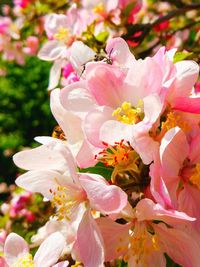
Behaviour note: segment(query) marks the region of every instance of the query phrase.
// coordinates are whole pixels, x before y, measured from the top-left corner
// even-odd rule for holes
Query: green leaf
[[[106,31],[102,31],[104,32],[100,32],[96,37],[95,35],[96,40],[103,43],[106,42],[109,35],[110,34]]]
[[[191,52],[178,52],[174,55],[173,62],[176,63],[180,61],[184,60],[193,55],[193,53]]]
[[[98,174],[102,176],[107,180],[110,181],[111,175],[112,175],[113,169],[112,167],[107,167],[102,163],[98,163],[93,167],[91,167],[83,169],[79,169],[80,172],[85,173],[91,173]]]

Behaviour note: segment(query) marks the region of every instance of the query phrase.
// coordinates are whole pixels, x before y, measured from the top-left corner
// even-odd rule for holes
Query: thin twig
[[[127,25],[127,33],[122,36],[125,39],[129,39],[139,43],[143,43],[142,42],[153,28],[158,25],[175,17],[183,14],[191,10],[196,10],[200,9],[200,3],[195,3],[190,5],[184,6],[182,8],[176,9],[170,12],[166,15],[159,18],[154,21],[155,22],[144,24],[139,24]]]

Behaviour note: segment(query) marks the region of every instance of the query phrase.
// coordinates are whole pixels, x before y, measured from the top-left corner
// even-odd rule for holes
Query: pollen
[[[34,267],[34,263],[32,255],[29,253],[28,253],[23,256],[24,257],[19,258],[17,262],[15,263],[14,263],[13,267]]]
[[[103,3],[100,3],[94,7],[93,10],[94,13],[101,14],[104,12],[104,8]]]
[[[200,163],[197,163],[195,167],[192,175],[189,180],[190,180],[191,183],[196,186],[200,189]]]
[[[151,254],[155,251],[159,251],[160,249],[157,236],[155,234],[151,234],[146,230],[145,229],[141,232],[136,232],[136,234],[135,235],[134,231],[130,237],[130,248],[129,252],[125,255],[124,259],[126,262],[128,258],[128,260],[132,257],[134,257],[136,264],[140,266],[147,267],[150,265],[149,259],[151,259]]]
[[[114,170],[111,177],[112,181],[114,181],[117,174],[127,170],[132,171],[136,173],[139,173],[140,171],[137,165],[138,162],[140,157],[139,156],[136,152],[130,145],[127,141],[127,143],[122,140],[119,142],[115,142],[115,143],[114,147],[104,142],[103,144],[107,147],[97,155],[95,157],[97,160],[107,166],[114,167]]]
[[[130,102],[123,102],[121,106],[122,107],[119,107],[113,111],[112,116],[116,118],[117,120],[122,122],[126,124],[135,124],[142,120],[140,116],[142,112],[141,108],[138,104],[138,107],[134,108],[132,106]]]
[[[79,204],[80,203],[78,198],[70,193],[70,189],[64,186],[60,186],[60,184],[57,188],[57,191],[52,191],[50,188],[50,193],[54,194],[53,195],[53,197],[51,201],[52,206],[56,208],[56,213],[55,215],[59,221],[65,219],[69,220],[68,221],[72,220],[70,218],[74,210]]]
[[[172,128],[176,127],[177,126],[181,128],[184,132],[188,132],[190,129],[190,127],[187,122],[182,119],[180,115],[176,114],[173,113],[175,112],[169,112],[167,116],[167,120],[164,122],[163,122],[161,126],[162,130],[162,131],[166,132]]]
[[[121,142],[115,142],[115,145],[113,146],[104,143],[104,145],[108,146],[96,156],[96,159],[101,162],[105,164],[106,166],[110,166],[115,167],[119,165],[120,166],[125,167],[128,165],[134,160],[136,161],[139,157],[138,155],[128,143],[126,145],[122,139]],[[137,168],[136,167],[135,171],[138,172]]]
[[[68,37],[69,33],[69,30],[66,28],[61,27],[57,30],[59,31],[53,35],[54,39],[59,40],[59,41],[64,40]]]

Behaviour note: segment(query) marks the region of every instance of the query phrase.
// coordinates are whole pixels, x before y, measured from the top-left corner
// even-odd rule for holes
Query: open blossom
[[[194,219],[183,213],[172,210],[166,210],[158,204],[153,203],[150,199],[142,199],[137,205],[134,212],[130,215],[128,224],[119,224],[107,218],[100,218],[96,220],[102,232],[104,238],[106,250],[106,259],[109,261],[121,256],[125,262],[128,262],[128,266],[141,267],[166,267],[166,260],[163,253],[166,253],[176,262],[182,266],[187,267],[196,267],[200,263],[197,254],[199,247],[190,235],[184,230],[179,229],[179,225],[186,225],[194,220]],[[184,256],[187,250],[187,257]]]
[[[199,220],[200,216],[198,202],[199,204],[200,192],[199,168],[200,164],[199,149],[200,133],[189,142],[188,141],[183,131],[178,127],[173,128],[166,133],[162,140],[159,152],[158,159],[159,164],[152,165],[152,179],[158,181],[161,179],[164,181],[169,194],[172,201],[172,205],[177,209],[185,212],[189,215],[198,219],[194,223],[196,230],[199,231]]]
[[[131,145],[141,156],[145,164],[149,164],[153,159],[153,155],[162,137],[169,128],[181,125],[181,117],[185,117],[185,112],[191,113],[198,116],[199,112],[197,104],[199,100],[198,97],[191,97],[192,90],[198,76],[199,68],[197,64],[191,61],[183,61],[173,64],[174,49],[167,52],[162,47],[154,57],[141,60],[136,60],[130,52],[122,39],[116,38],[109,42],[106,49],[109,56],[103,58],[100,62],[88,62],[83,73],[83,81],[80,83],[74,83],[73,86],[68,86],[60,91],[60,102],[64,108],[70,110],[70,98],[73,98],[74,105],[80,105],[80,96],[75,94],[76,89],[88,98],[88,102],[93,102],[93,109],[87,106],[84,110],[90,110],[84,116],[82,126],[87,139],[94,147],[102,147],[102,141],[111,144],[124,140],[129,141]],[[71,55],[73,67],[78,68],[79,57],[76,57],[75,53]],[[87,50],[80,44],[76,43],[82,50]],[[159,125],[160,118],[166,122]],[[145,150],[148,145],[148,151]]]
[[[61,69],[65,66],[70,55],[70,47],[76,38],[81,35],[81,34],[86,28],[89,23],[80,12],[75,5],[71,5],[73,6],[68,10],[66,15],[62,14],[51,14],[46,16],[45,23],[45,29],[48,36],[50,40],[46,42],[38,53],[38,57],[43,60],[50,61],[55,61],[51,69],[49,85],[49,89],[55,88],[60,78],[61,73]]]
[[[41,245],[37,251],[34,257],[29,253],[29,248],[27,242],[23,238],[18,235],[14,233],[9,234],[5,242],[4,251],[4,257],[9,267],[24,267],[28,266],[33,267],[42,267],[40,266],[47,267],[58,266],[57,263],[65,246],[65,241],[63,236],[58,231],[48,237]],[[59,266],[66,267],[68,266],[68,262],[66,261]]]
[[[99,211],[103,214],[108,215],[118,213],[126,206],[127,200],[127,195],[118,187],[114,185],[109,185],[104,178],[99,175],[91,174],[85,174],[77,173],[75,163],[68,148],[60,142],[54,141],[48,145],[44,145],[29,151],[20,152],[14,156],[15,163],[19,166],[29,170],[28,172],[17,178],[16,183],[21,187],[33,192],[39,192],[46,198],[50,200],[56,209],[56,215],[59,220],[66,220],[70,222],[70,227],[76,228],[74,239],[74,250],[78,256],[77,256],[87,267],[94,266],[94,260],[98,267],[102,266],[104,259],[104,249],[101,234],[91,214],[91,209]],[[93,246],[95,251],[85,248],[84,243],[89,241],[92,248]],[[32,161],[33,157],[37,160]]]

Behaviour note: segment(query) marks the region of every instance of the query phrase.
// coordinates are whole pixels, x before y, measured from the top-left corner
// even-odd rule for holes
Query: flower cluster
[[[66,262],[69,253],[77,265],[89,267],[102,267],[106,261],[112,263],[118,260],[125,262],[131,267],[166,266],[166,254],[175,262],[185,267],[197,267],[199,263],[198,253],[199,249],[199,218],[200,160],[199,149],[200,131],[199,124],[200,114],[198,93],[194,91],[194,85],[198,77],[199,65],[192,61],[181,61],[174,63],[175,48],[168,51],[162,46],[153,57],[137,60],[130,51],[126,42],[120,38],[114,38],[107,42],[105,55],[98,59],[94,58],[82,65],[79,55],[84,59],[96,53],[79,41],[73,43],[70,57],[72,66],[79,79],[61,89],[53,89],[50,96],[52,112],[59,125],[51,137],[37,137],[36,139],[41,145],[36,148],[17,153],[14,157],[15,164],[28,171],[16,179],[17,185],[33,193],[40,193],[52,204],[54,211],[48,222],[33,239],[38,244],[43,242],[33,260],[22,239],[11,233],[5,241],[4,254],[8,266],[36,266],[51,266],[59,260],[66,260],[58,266],[66,266],[71,263]],[[54,238],[58,239],[54,256],[47,254],[49,244]],[[19,250],[13,250],[11,243],[21,243]],[[55,39],[47,45],[55,44],[58,51],[62,51]],[[46,253],[42,250],[47,246]]]
[[[47,42],[43,49],[45,50],[49,48],[49,44],[53,49],[58,42],[60,47],[65,45],[67,49],[75,39],[83,39],[94,45],[98,42],[103,45],[109,34],[121,36],[122,32],[118,33],[118,27],[122,29],[126,23],[132,23],[136,14],[141,8],[142,4],[142,0],[112,1],[68,1],[59,1],[58,3],[53,0],[47,0],[43,1],[35,0],[13,0],[14,7],[13,9],[8,5],[4,5],[1,10],[4,16],[0,16],[0,53],[2,53],[3,59],[9,61],[14,60],[19,64],[24,64],[26,55],[31,56],[36,55],[40,46],[44,41],[46,32],[48,39],[52,41],[51,44]],[[124,19],[124,13],[126,10],[126,19]],[[50,60],[54,60],[54,55]],[[49,60],[46,56],[45,60]]]
[[[141,1],[85,1],[69,1],[65,14],[52,13],[45,16],[44,27],[48,39],[37,54],[40,59],[53,62],[49,81],[50,107],[57,124],[51,136],[39,136],[34,139],[41,145],[16,153],[13,158],[15,165],[27,171],[15,179],[17,186],[27,191],[12,197],[9,203],[1,205],[1,211],[5,216],[14,218],[23,222],[36,222],[38,210],[35,206],[34,193],[40,193],[45,203],[42,212],[49,219],[41,222],[45,224],[32,234],[30,247],[22,237],[9,230],[0,232],[1,266],[6,267],[63,267],[70,266],[101,267],[105,266],[152,267],[164,267],[171,262],[174,266],[193,267],[200,267],[198,252],[200,248],[200,214],[198,204],[200,200],[200,126],[199,66],[195,61],[185,59],[187,55],[178,53],[176,48],[160,46],[153,56],[138,60],[130,50],[128,44],[135,47],[134,38],[141,38],[143,28],[135,34],[134,30],[117,32],[127,24],[137,28],[136,15],[143,21]],[[15,8],[24,14],[31,11],[33,1],[15,1]],[[158,19],[153,23],[146,23],[146,29],[153,25],[155,32],[169,28],[169,23]],[[3,17],[0,23],[0,36],[5,37],[11,24],[9,18]],[[31,54],[35,53],[39,47],[30,46],[26,47]],[[195,5],[185,10],[191,10],[199,5]],[[118,36],[128,37],[128,42]],[[63,88],[56,88],[60,83]]]

